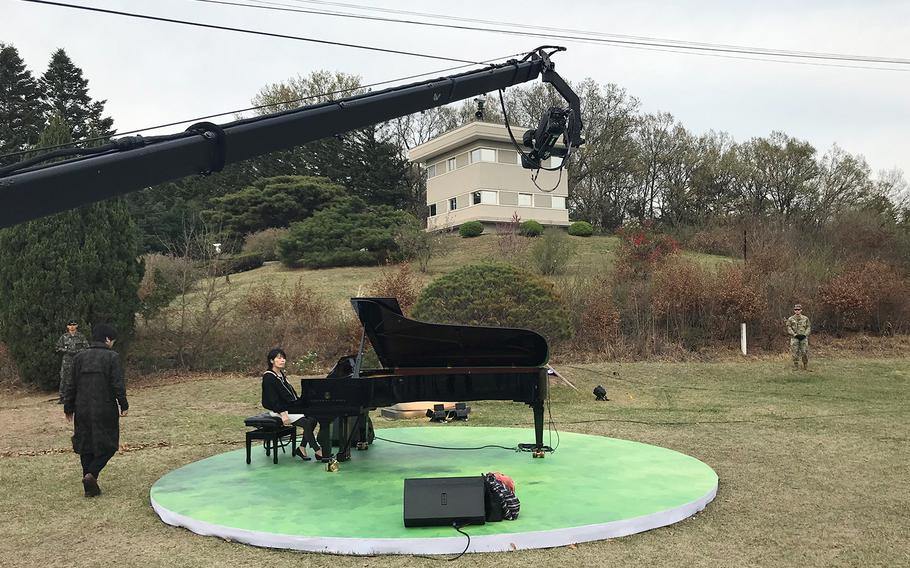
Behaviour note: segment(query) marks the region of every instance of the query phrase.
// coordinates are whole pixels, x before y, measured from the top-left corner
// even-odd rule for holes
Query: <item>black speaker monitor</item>
[[[484,481],[482,476],[470,477],[424,478],[404,479],[404,523],[406,527],[451,525],[455,523],[460,525],[469,524],[476,525],[485,523]]]

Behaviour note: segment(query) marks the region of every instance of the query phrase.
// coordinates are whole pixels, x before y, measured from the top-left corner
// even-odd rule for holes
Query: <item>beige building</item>
[[[535,170],[522,169],[519,156],[504,125],[482,122],[472,122],[416,147],[409,152],[410,161],[423,164],[427,174],[427,204],[430,210],[426,229],[435,230],[456,227],[467,221],[479,221],[488,227],[511,221],[516,212],[522,221],[535,220],[546,226],[568,226],[567,198],[568,194],[568,171],[554,172],[540,170],[536,180],[539,190],[532,180]],[[553,167],[559,164],[556,157],[544,162],[544,167]],[[513,127],[513,132],[519,142],[524,129]]]

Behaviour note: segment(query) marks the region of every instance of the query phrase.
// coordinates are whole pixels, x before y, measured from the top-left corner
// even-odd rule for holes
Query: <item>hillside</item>
[[[377,279],[386,268],[380,267],[351,267],[320,269],[290,269],[277,262],[271,262],[260,268],[231,276],[232,294],[241,293],[251,287],[268,283],[276,287],[286,287],[300,281],[332,303],[345,308],[350,297],[365,294],[371,283]],[[499,238],[493,234],[485,234],[478,237],[467,239],[454,235],[444,237],[447,253],[434,257],[430,262],[427,273],[421,273],[414,268],[412,272],[423,285],[442,275],[466,265],[487,260],[504,260],[499,248]],[[612,236],[594,236],[589,238],[569,237],[576,251],[563,278],[583,277],[612,271],[620,238]],[[682,251],[684,256],[711,266],[733,261],[725,257]],[[513,257],[515,262],[530,267],[528,254]]]

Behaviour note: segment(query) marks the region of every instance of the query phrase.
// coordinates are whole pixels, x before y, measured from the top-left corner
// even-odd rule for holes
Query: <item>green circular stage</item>
[[[403,523],[403,480],[407,478],[469,476],[497,470],[513,477],[521,504],[519,519],[465,527],[471,538],[469,553],[550,547],[627,535],[675,523],[702,510],[716,495],[718,477],[710,467],[695,458],[667,449],[631,441],[561,432],[557,451],[537,460],[528,453],[492,448],[469,451],[408,446],[393,442],[464,448],[492,445],[512,446],[533,440],[533,430],[446,425],[378,429],[376,441],[368,451],[357,452],[333,474],[314,460],[306,463],[283,452],[276,466],[260,447],[254,447],[252,465],[245,464],[245,450],[232,451],[195,462],[169,473],[155,483],[150,493],[152,507],[166,524],[185,527],[194,532],[259,546],[345,554],[445,554],[462,552],[467,540],[449,527],[406,528]]]

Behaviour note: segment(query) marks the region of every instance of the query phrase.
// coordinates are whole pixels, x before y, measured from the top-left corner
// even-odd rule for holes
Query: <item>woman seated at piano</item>
[[[295,450],[295,454],[306,462],[312,459],[306,455],[306,444],[313,448],[317,461],[322,459],[321,451],[315,438],[314,429],[317,421],[302,414],[290,414],[288,410],[298,399],[298,395],[293,387],[288,381],[284,371],[287,359],[285,352],[279,348],[270,350],[267,356],[268,369],[264,373],[262,377],[262,406],[269,411],[270,415],[281,419],[284,425],[294,424],[302,429],[304,442]]]

